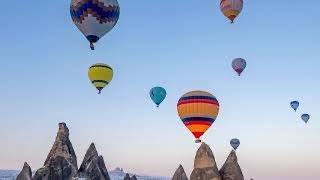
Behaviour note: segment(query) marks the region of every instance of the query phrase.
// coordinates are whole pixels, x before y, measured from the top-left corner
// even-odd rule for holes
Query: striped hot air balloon
[[[92,83],[98,90],[99,91],[98,94],[100,94],[103,88],[110,83],[113,77],[113,69],[109,66],[105,64],[101,63],[99,63],[92,65],[89,69],[88,74],[89,78]]]
[[[113,28],[116,24],[119,18],[120,10],[119,4],[118,4],[117,0],[72,0],[70,7],[70,12],[73,22],[84,35],[90,43],[90,48],[94,51],[94,44]]]
[[[184,94],[179,100],[177,106],[178,113],[181,119],[185,126],[189,129],[196,139],[196,143],[201,143],[200,137],[208,130],[215,120],[218,114],[219,110],[219,103],[215,97],[211,94],[207,92],[203,91],[194,91]]]
[[[220,4],[220,8],[222,12],[227,18],[231,20],[231,23],[233,23],[236,17],[239,15],[243,8],[243,0],[221,0]]]

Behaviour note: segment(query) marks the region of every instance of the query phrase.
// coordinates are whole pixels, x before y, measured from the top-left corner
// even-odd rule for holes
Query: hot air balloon
[[[295,112],[297,110],[299,106],[299,102],[297,101],[292,101],[290,104],[291,106],[294,110]]]
[[[113,71],[111,67],[105,64],[101,63],[99,63],[92,65],[89,69],[88,74],[89,78],[92,83],[98,90],[99,91],[98,94],[100,94],[103,88],[110,83],[113,77]]]
[[[120,10],[119,4],[118,4],[117,0],[72,0],[70,7],[70,12],[73,22],[84,35],[90,43],[90,48],[94,51],[94,44],[113,28],[116,24],[119,18]]]
[[[210,127],[216,119],[219,111],[219,103],[217,99],[211,94],[207,92],[203,91],[192,91],[183,95],[179,100],[177,106],[177,110],[180,117],[185,126],[189,129],[196,139],[196,144],[201,142],[200,138]]]
[[[310,118],[310,115],[308,114],[303,114],[301,117],[301,118],[305,123],[309,123],[308,122]]]
[[[243,6],[243,0],[221,0],[220,4],[220,8],[222,12],[231,22],[232,23],[234,22],[235,18],[239,15],[242,10]]]
[[[237,58],[233,60],[232,63],[232,68],[238,73],[239,77],[243,71],[246,67],[246,61],[244,59],[240,58]]]
[[[166,90],[162,87],[153,87],[150,91],[150,96],[153,101],[157,106],[158,108],[161,103],[162,103],[166,96]]]
[[[238,148],[240,144],[240,140],[238,139],[233,139],[231,140],[230,141],[230,145],[234,148],[232,149],[237,150],[237,148]]]

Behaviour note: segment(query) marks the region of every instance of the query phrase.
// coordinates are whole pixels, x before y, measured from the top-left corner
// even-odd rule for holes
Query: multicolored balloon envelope
[[[215,96],[207,92],[203,91],[193,91],[185,94],[179,99],[177,106],[178,113],[181,119],[185,126],[189,129],[196,139],[196,144],[201,142],[200,138],[210,127],[216,119],[219,112],[219,103]]]
[[[238,74],[240,76],[242,72],[243,72],[246,67],[246,61],[244,59],[240,58],[237,58],[233,60],[232,63],[232,67]]]
[[[297,110],[299,106],[299,102],[297,101],[292,101],[290,104],[290,105],[294,110],[295,112]]]
[[[164,88],[160,87],[155,87],[151,89],[150,92],[150,96],[153,101],[157,106],[158,108],[161,103],[162,103],[166,96],[166,90]]]
[[[110,83],[113,77],[113,69],[109,66],[105,64],[101,63],[98,63],[93,65],[89,68],[88,73],[89,78],[92,83],[98,90],[99,91],[98,94],[100,94],[103,88]]]
[[[70,12],[72,19],[74,23],[78,28],[85,36],[90,43],[91,50],[94,50],[94,44],[113,28],[116,24],[119,18],[120,10],[119,4],[118,4],[117,0],[72,0],[70,7]]]
[[[310,118],[310,115],[308,114],[303,114],[301,117],[301,118],[305,123],[309,123],[308,122]]]
[[[237,149],[240,145],[240,140],[238,139],[232,139],[231,141],[230,139],[230,144],[233,148],[234,150],[238,150]]]
[[[243,8],[243,0],[221,0],[220,4],[220,8],[223,14],[233,23],[235,19],[241,12]]]

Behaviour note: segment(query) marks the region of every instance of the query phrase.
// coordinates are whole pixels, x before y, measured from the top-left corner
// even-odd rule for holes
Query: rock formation
[[[210,148],[207,144],[203,143],[202,144],[196,154],[194,164],[194,169],[191,174],[190,180],[222,180],[217,167],[214,156]]]
[[[130,180],[131,179],[129,174],[127,172],[124,178],[124,180]]]
[[[77,175],[77,159],[71,143],[69,139],[69,130],[66,125],[65,123],[59,123],[59,129],[57,134],[56,139],[50,152],[48,155],[43,167],[38,170],[35,174],[33,178],[35,180],[51,180],[56,179],[67,180],[71,179]]]
[[[222,175],[223,180],[244,180],[244,178],[240,167],[237,160],[237,156],[235,151],[233,149],[229,155],[226,161],[220,171],[221,177]]]
[[[86,179],[95,180],[110,180],[104,161],[102,156],[99,156],[94,144],[92,143],[86,153],[83,161],[80,167],[79,171],[79,175],[86,178]]]
[[[104,161],[102,156],[99,156],[93,143],[90,146],[85,155],[83,162],[78,171],[77,164],[77,158],[69,138],[69,130],[65,123],[59,123],[59,129],[54,143],[51,150],[47,157],[43,167],[37,170],[35,174],[32,179],[31,169],[28,164],[25,164],[23,169],[17,178],[19,180],[66,180],[79,179],[79,178],[87,180],[110,180]]]
[[[179,165],[178,169],[176,170],[173,176],[172,180],[188,180],[187,176],[182,165]]]
[[[127,172],[124,178],[124,180],[137,180],[136,176],[134,174],[131,178],[130,176]]]
[[[31,180],[32,178],[32,172],[30,166],[25,162],[22,170],[17,177],[16,180]]]

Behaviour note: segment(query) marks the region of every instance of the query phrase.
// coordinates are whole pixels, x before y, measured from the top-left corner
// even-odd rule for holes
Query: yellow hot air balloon
[[[100,94],[102,89],[111,82],[111,81],[113,77],[113,69],[109,66],[105,64],[101,63],[99,63],[92,65],[89,69],[88,74],[89,78],[92,83],[98,90],[99,91],[98,94]]]

